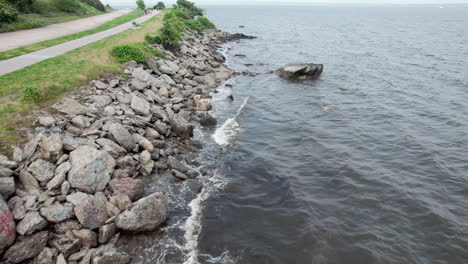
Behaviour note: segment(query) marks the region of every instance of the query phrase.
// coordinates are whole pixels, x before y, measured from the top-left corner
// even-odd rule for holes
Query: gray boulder
[[[77,188],[82,191],[89,193],[93,193],[104,190],[108,182],[116,164],[115,160],[107,152],[98,150],[89,146],[80,146],[72,152],[70,154],[71,169],[68,174],[68,181],[72,187]]]
[[[48,190],[56,189],[56,188],[60,187],[63,182],[65,181],[67,173],[69,172],[71,168],[71,164],[69,162],[65,162],[61,164],[56,168],[54,178],[48,182],[46,186]]]
[[[102,244],[103,244],[109,241],[114,234],[116,233],[117,229],[116,225],[113,223],[110,224],[102,226],[99,228],[98,237],[98,242]]]
[[[0,165],[0,177],[9,177],[13,175],[14,171],[8,168],[2,167]]]
[[[39,213],[32,211],[33,212],[28,212],[25,216],[18,224],[16,229],[19,234],[24,235],[29,235],[35,232],[36,231],[40,230],[47,226],[47,222]]]
[[[25,191],[29,193],[40,193],[41,189],[37,180],[35,177],[24,169],[24,170],[21,171],[19,175],[19,179],[20,183],[23,185]]]
[[[72,205],[67,203],[65,204],[56,203],[49,206],[43,207],[40,210],[40,214],[50,222],[57,223],[67,220],[74,216],[73,210],[73,206]]]
[[[144,191],[145,186],[142,180],[140,179],[127,178],[124,178],[120,179],[115,179],[111,180],[109,185],[114,194],[123,194],[128,195],[131,199],[132,200],[136,200],[142,196]]]
[[[96,143],[100,145],[104,151],[107,151],[113,158],[117,158],[126,154],[127,151],[122,147],[113,141],[105,138],[100,138],[96,140]]]
[[[88,197],[77,204],[74,209],[75,210],[75,214],[78,220],[85,228],[92,229],[98,228],[106,223],[107,218],[108,220],[108,215],[106,209],[106,200],[96,196],[89,195]]]
[[[11,196],[11,195],[15,193],[15,182],[13,177],[0,177],[0,195],[2,195],[5,199]]]
[[[81,243],[79,239],[67,236],[68,235],[63,235],[55,234],[49,242],[50,245],[55,248],[66,257],[67,257],[79,251],[81,247]]]
[[[142,198],[134,203],[131,208],[123,212],[115,218],[115,222],[116,226],[120,229],[131,231],[150,231],[154,230],[161,224],[165,221],[166,217],[166,209],[167,201],[166,196],[162,193],[158,192],[150,195],[146,197]]]
[[[55,167],[53,164],[47,161],[40,159],[34,162],[29,166],[28,170],[36,179],[42,183],[46,183],[54,177]]]
[[[7,204],[4,199],[0,196],[0,219],[3,219],[0,223],[0,228],[3,232],[0,232],[0,252],[1,252],[15,241],[16,234],[15,229],[16,231],[16,225],[9,208]]]
[[[53,248],[45,247],[44,248],[37,256],[34,260],[34,264],[49,264],[54,262],[54,259],[57,253],[57,250]]]
[[[276,70],[276,74],[284,78],[293,79],[305,80],[308,79],[314,79],[319,77],[323,71],[323,64],[297,64],[293,65],[288,65]]]
[[[23,261],[34,257],[38,255],[43,249],[45,247],[48,240],[48,231],[42,231],[29,236],[20,236],[17,240],[14,245],[9,248],[5,253],[3,257],[4,263],[19,263]]]
[[[193,136],[193,125],[191,124],[185,119],[181,116],[177,114],[173,113],[168,113],[169,117],[169,122],[173,132],[183,139],[188,139]]]
[[[62,113],[70,115],[76,115],[85,114],[91,110],[87,109],[89,108],[82,105],[78,102],[75,100],[67,98],[65,98],[51,107]]]
[[[117,143],[118,143],[122,146],[128,151],[133,151],[137,147],[133,136],[123,125],[116,123],[114,123],[110,125],[109,130],[110,133],[113,137]]]
[[[150,106],[148,102],[144,99],[134,95],[132,98],[131,104],[131,108],[136,112],[134,113],[140,114],[144,116],[146,116],[148,115],[150,110]]]

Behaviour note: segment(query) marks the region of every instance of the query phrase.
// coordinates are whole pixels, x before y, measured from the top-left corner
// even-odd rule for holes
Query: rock
[[[321,74],[323,71],[323,64],[298,64],[296,65],[288,65],[281,68],[276,71],[277,72],[275,73],[284,78],[304,80],[318,78]]]
[[[5,263],[18,263],[36,256],[44,249],[48,240],[48,231],[42,231],[29,236],[20,236],[17,240],[14,245],[9,248],[4,254],[3,259]]]
[[[33,233],[46,227],[47,225],[47,221],[42,217],[41,217],[39,213],[32,211],[33,212],[28,212],[25,216],[18,224],[16,229],[19,234],[24,235],[29,235]]]
[[[160,137],[160,135],[155,129],[148,127],[146,127],[145,130],[145,137],[149,139],[155,139]]]
[[[134,137],[135,141],[144,149],[150,152],[152,152],[154,151],[154,147],[152,143],[149,140],[142,136],[136,133],[135,132]]]
[[[212,100],[211,96],[207,97],[203,97],[200,95],[195,95],[194,98],[195,110],[198,111],[210,111],[212,108]]]
[[[187,180],[190,178],[187,175],[177,170],[173,169],[172,170],[172,171],[175,177],[180,179],[183,180]]]
[[[0,197],[0,246],[0,252],[1,252],[15,241],[16,233],[15,231],[16,225],[9,208],[7,204],[4,199]]]
[[[104,95],[98,96],[100,95],[96,95],[95,97],[94,95],[94,103],[97,107],[102,108],[103,108],[112,103],[112,98],[110,96]]]
[[[54,160],[58,159],[61,156],[62,152],[63,142],[62,142],[60,134],[52,134],[52,135],[46,138],[42,141],[42,147],[44,151],[54,158]]]
[[[9,177],[13,175],[14,171],[8,168],[2,167],[0,167],[0,177]]]
[[[31,158],[34,154],[39,143],[44,137],[44,135],[42,134],[38,134],[30,140],[24,147],[23,155],[23,159],[27,160]]]
[[[71,186],[72,187],[88,193],[94,193],[105,189],[116,164],[115,160],[107,152],[98,150],[89,146],[80,146],[72,152],[70,154],[71,169],[68,174],[68,180]]]
[[[94,247],[98,245],[97,240],[97,234],[94,232],[88,229],[82,229],[80,230],[74,230],[72,231],[73,235],[81,241],[81,243],[82,247],[86,248],[90,248]]]
[[[193,127],[189,122],[179,115],[178,114],[170,113],[169,116],[169,121],[172,129],[177,135],[183,139],[188,139],[193,136]]]
[[[63,234],[69,231],[70,230],[77,229],[81,229],[81,225],[75,220],[68,220],[61,222],[54,225],[54,229],[55,233]]]
[[[152,159],[150,152],[149,152],[146,150],[142,152],[139,159],[141,167],[140,168],[140,173],[141,173],[145,176],[150,176],[154,167],[154,162]]]
[[[69,219],[74,216],[73,210],[73,206],[67,203],[63,204],[57,203],[46,207],[42,207],[40,210],[40,214],[50,222],[57,223],[61,222],[65,220]]]
[[[115,205],[122,211],[129,209],[131,207],[132,203],[131,199],[127,196],[129,195],[120,194],[119,194],[112,196],[110,199],[111,203]]]
[[[29,166],[28,171],[40,182],[45,184],[46,183],[54,177],[55,167],[53,164],[47,161],[40,159],[38,159]]]
[[[48,182],[46,186],[48,190],[56,189],[56,188],[60,187],[65,180],[67,174],[70,170],[71,168],[71,164],[68,162],[64,162],[56,168],[54,178]]]
[[[98,242],[101,244],[103,244],[109,241],[111,238],[116,232],[117,228],[115,224],[113,223],[110,224],[101,226],[99,229],[98,236]]]
[[[49,240],[49,245],[55,248],[60,252],[66,257],[67,257],[79,251],[81,247],[81,244],[79,239],[73,238],[67,235],[55,234],[53,238]]]
[[[134,113],[140,114],[144,116],[146,116],[149,114],[150,106],[148,102],[146,100],[134,95],[132,98],[131,104],[131,108],[136,112]]]
[[[106,89],[109,87],[108,85],[100,81],[96,80],[92,82],[97,89],[105,90]]]
[[[66,259],[65,261],[65,256],[62,254],[60,254],[57,258],[56,264],[67,264]]]
[[[55,120],[53,117],[47,116],[43,116],[45,117],[39,117],[37,120],[40,125],[45,127],[49,127],[54,126],[56,121]]]
[[[24,202],[24,200],[18,196],[13,196],[8,202],[8,207],[11,208],[11,214],[15,220],[20,220],[24,218],[26,214],[26,210]],[[0,250],[1,252],[1,247]]]
[[[81,115],[77,115],[70,120],[71,124],[72,124],[76,127],[81,128],[85,128],[90,126],[90,124],[89,120],[85,117]]]
[[[145,186],[142,180],[138,179],[128,178],[124,178],[120,179],[112,179],[109,185],[114,194],[124,194],[130,197],[131,200],[136,200],[142,196],[144,191]]]
[[[172,68],[167,65],[161,65],[161,67],[159,69],[161,72],[169,75],[175,75],[176,73],[176,71],[172,69]]]
[[[53,248],[45,247],[43,249],[37,256],[34,260],[34,263],[32,264],[49,264],[54,262],[55,257],[57,253],[57,250]]]
[[[92,229],[98,228],[104,224],[108,218],[106,207],[106,201],[95,196],[89,195],[87,198],[78,203],[75,207],[75,214],[78,220],[85,228]]]
[[[104,151],[107,151],[113,158],[117,158],[126,154],[126,152],[125,148],[122,147],[113,141],[105,138],[100,138],[96,140],[96,143],[100,145]]]
[[[24,157],[24,153],[22,149],[18,147],[14,147],[13,152],[13,160],[18,163],[23,161]]]
[[[122,146],[128,151],[133,151],[137,147],[134,139],[132,135],[123,125],[116,123],[114,123],[110,125],[109,130],[110,134],[112,135],[116,142],[120,144]]]
[[[0,177],[0,195],[1,195],[6,199],[15,193],[15,182],[13,177]]]
[[[70,256],[68,259],[68,261],[78,261],[84,258],[87,254],[89,250],[90,249],[83,248],[85,249],[83,249],[78,252],[71,255]]]
[[[188,172],[188,168],[180,161],[174,157],[173,156],[169,156],[168,158],[168,162],[169,162],[171,168],[179,171],[183,173],[184,173]]]
[[[129,263],[130,259],[130,257],[128,254],[121,252],[116,249],[114,245],[110,244],[109,245],[105,245],[98,248],[97,249],[94,253],[92,257],[91,264],[125,264]]]
[[[31,193],[38,193],[42,190],[41,189],[37,180],[34,176],[25,170],[22,170],[19,175],[19,180],[23,186],[26,192]]]
[[[75,100],[67,98],[65,98],[51,107],[62,113],[74,116],[75,115],[81,115],[91,111],[88,108],[82,105],[78,102]]]
[[[67,181],[66,181],[62,183],[61,188],[61,194],[65,196],[67,195],[70,189],[70,183]]]
[[[163,193],[158,192],[150,195],[146,197],[142,198],[133,204],[131,208],[123,212],[115,218],[115,222],[116,226],[120,229],[131,231],[151,231],[156,229],[159,225],[165,221],[166,217],[166,209],[167,199]]]
[[[202,114],[204,115],[200,115],[198,120],[201,126],[202,125],[204,127],[216,127],[217,125],[217,119],[212,116],[208,114]]]

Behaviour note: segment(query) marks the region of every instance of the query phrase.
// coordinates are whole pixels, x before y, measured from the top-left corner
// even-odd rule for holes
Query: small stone
[[[54,262],[54,259],[57,253],[57,250],[53,248],[45,247],[44,247],[42,251],[38,254],[34,260],[34,264],[49,264]]]
[[[70,230],[77,229],[81,229],[81,225],[75,220],[67,220],[62,222],[61,222],[54,225],[54,229],[55,233],[63,234]]]
[[[139,159],[141,167],[140,168],[140,173],[141,173],[145,176],[150,176],[154,168],[154,161],[152,160],[150,152],[149,152],[146,150],[140,154],[140,158]]]
[[[131,104],[131,108],[138,114],[142,114],[140,115],[146,116],[149,114],[150,106],[148,102],[146,100],[134,95],[132,98]]]
[[[33,233],[46,227],[47,226],[47,222],[39,213],[35,212],[28,212],[25,216],[18,224],[16,230],[19,234],[24,235],[29,235]]]
[[[122,194],[119,194],[115,195],[110,198],[110,202],[115,205],[122,211],[126,210],[130,208],[132,204],[132,202],[128,195]]]
[[[56,168],[54,178],[48,182],[46,186],[48,190],[56,189],[56,188],[60,187],[63,182],[64,182],[66,178],[66,174],[68,173],[71,168],[71,164],[68,162],[64,162],[66,163],[63,163]]]
[[[105,138],[100,138],[96,140],[96,143],[100,145],[104,151],[107,151],[113,158],[117,158],[126,154],[126,152],[125,148],[122,147],[113,141]]]
[[[15,182],[13,177],[0,177],[0,195],[2,195],[5,199],[11,196],[11,195],[15,193]]]
[[[118,144],[122,146],[128,151],[133,151],[137,147],[133,136],[123,125],[116,123],[114,123],[110,125],[109,130],[110,133]]]
[[[154,147],[152,143],[149,140],[142,136],[136,133],[135,132],[134,137],[136,142],[144,149],[150,152],[152,152],[154,151]]]
[[[49,116],[44,116],[46,117],[39,117],[38,119],[38,123],[43,126],[46,127],[50,127],[55,125],[55,120],[54,118]]]
[[[24,188],[26,192],[31,193],[38,193],[42,190],[41,189],[37,180],[34,176],[25,170],[22,170],[19,175],[19,179]]]
[[[92,229],[98,228],[104,224],[108,218],[106,207],[106,201],[90,195],[83,201],[82,201],[75,206],[75,214],[78,220],[85,228]]]
[[[60,254],[57,258],[56,264],[67,264],[67,263],[63,254]]]
[[[109,241],[111,238],[116,232],[117,228],[115,224],[113,223],[105,225],[104,225],[99,228],[98,236],[99,238],[98,240],[100,244],[103,244]]]
[[[90,123],[88,119],[82,115],[78,115],[74,117],[69,121],[76,127],[79,128],[85,128],[90,126]]]
[[[34,162],[29,166],[28,170],[36,179],[42,183],[46,183],[47,182],[54,177],[55,167],[53,164],[47,161],[40,159]]]
[[[81,241],[81,243],[82,247],[87,248],[91,248],[97,246],[97,234],[94,232],[88,229],[82,229],[80,230],[74,230],[72,231],[73,235]]]
[[[70,236],[56,234],[49,242],[50,246],[54,247],[66,257],[70,256],[70,255],[79,251],[81,247],[81,244],[79,239],[68,237]]]

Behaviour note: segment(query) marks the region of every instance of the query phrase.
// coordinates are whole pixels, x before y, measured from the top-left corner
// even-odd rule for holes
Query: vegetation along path
[[[39,28],[3,33],[0,34],[0,51],[5,51],[51,39],[64,36],[94,28],[132,11],[132,9],[124,9],[112,12],[86,18],[51,25]]]
[[[128,29],[133,27],[132,22],[128,22],[119,26],[91,35],[64,43],[51,47],[27,54],[17,57],[1,61],[0,62],[0,76],[26,67],[47,59],[60,55],[64,53],[86,45],[124,31]],[[135,20],[133,20],[137,23],[141,23],[145,21],[158,14],[159,13],[155,11],[155,12],[145,15]]]

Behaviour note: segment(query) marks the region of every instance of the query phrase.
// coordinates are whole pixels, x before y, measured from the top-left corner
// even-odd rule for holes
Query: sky
[[[191,0],[195,2],[200,5],[207,4],[246,4],[259,3],[284,4],[293,3],[297,4],[301,3],[305,4],[322,3],[364,3],[370,3],[374,4],[385,3],[410,4],[421,3],[421,4],[434,3],[438,3],[442,4],[447,3],[468,3],[468,0],[293,0],[291,1],[279,0],[217,0]],[[136,1],[132,0],[101,0],[104,4],[117,5],[134,5]],[[160,0],[145,0],[146,6],[153,6]],[[171,5],[176,1],[163,1],[167,5]]]

